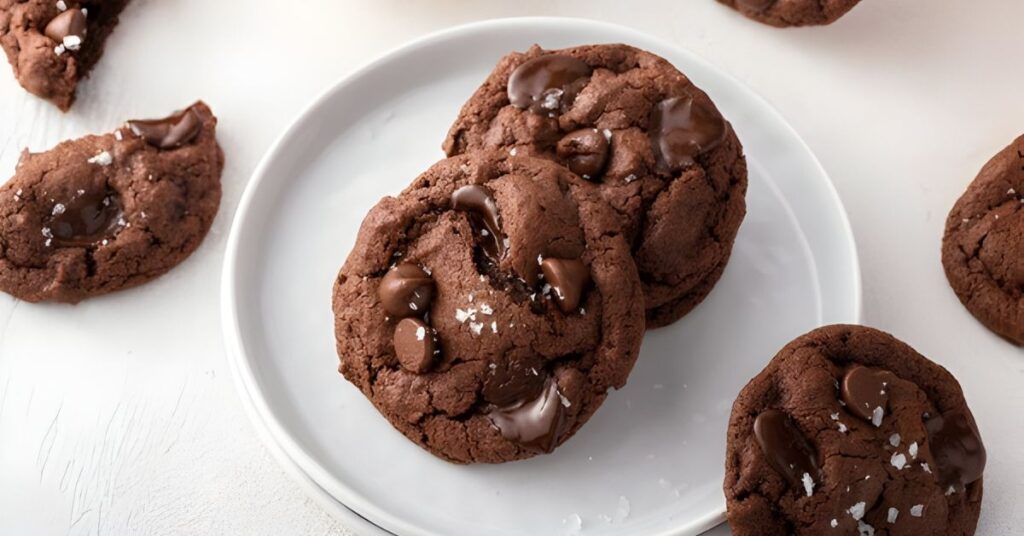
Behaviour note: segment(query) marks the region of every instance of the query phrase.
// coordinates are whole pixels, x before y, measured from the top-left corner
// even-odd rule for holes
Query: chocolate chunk
[[[162,119],[146,120],[132,120],[127,122],[128,127],[136,135],[144,139],[148,144],[161,149],[170,149],[179,147],[193,140],[201,132],[202,120],[193,106]]]
[[[986,453],[973,418],[963,411],[956,411],[934,416],[925,422],[930,450],[936,465],[938,482],[945,488],[952,486],[956,491],[981,478],[986,462]]]
[[[586,63],[570,56],[558,54],[547,54],[525,62],[514,70],[508,80],[507,91],[510,102],[516,107],[528,109],[532,112],[552,116],[558,115],[575,100],[576,96],[586,82],[592,71]]]
[[[660,163],[672,171],[678,171],[692,164],[696,156],[712,149],[724,140],[727,132],[725,120],[712,105],[693,100],[690,96],[681,98],[669,98],[657,104],[652,112],[650,133],[653,149]]]
[[[507,249],[505,236],[500,228],[500,217],[497,206],[489,189],[481,185],[467,185],[454,191],[452,195],[452,204],[454,209],[469,213],[471,222],[481,236],[480,244],[485,253],[494,261],[500,260],[504,255]]]
[[[841,398],[846,405],[846,409],[855,415],[869,421],[879,426],[881,417],[888,408],[888,386],[897,378],[890,372],[871,369],[861,366],[855,366],[846,372],[841,384]]]
[[[553,451],[564,431],[565,417],[565,409],[555,381],[549,379],[537,398],[510,407],[493,410],[487,415],[504,437],[528,449],[540,452],[549,453]]]
[[[534,399],[540,395],[547,377],[540,358],[516,359],[512,358],[501,363],[492,363],[482,386],[482,395],[487,402],[500,408],[514,406]]]
[[[400,318],[425,315],[433,298],[435,285],[433,279],[421,268],[415,264],[405,262],[394,266],[382,279],[377,292],[385,311],[390,315]]]
[[[608,138],[598,130],[593,128],[577,130],[566,135],[558,142],[556,151],[559,158],[570,170],[588,180],[599,176],[607,163],[610,146]]]
[[[394,344],[396,356],[404,369],[414,373],[421,374],[429,370],[434,361],[437,346],[436,335],[433,329],[422,320],[418,318],[404,318],[397,324],[394,335]]]
[[[758,415],[754,423],[754,435],[766,459],[776,471],[787,479],[792,486],[802,488],[805,473],[816,482],[820,481],[819,472],[816,457],[811,446],[801,432],[786,414],[777,410],[767,410]]]
[[[111,191],[104,189],[97,191],[88,191],[54,207],[53,216],[47,226],[51,235],[54,245],[61,247],[88,246],[112,236],[119,227],[122,216],[122,209],[117,195]]]
[[[71,8],[59,14],[50,21],[46,26],[44,30],[45,35],[59,44],[63,43],[65,38],[70,36],[77,37],[79,40],[84,39],[87,31],[87,20],[85,15],[79,8]]]
[[[546,258],[541,262],[541,268],[546,280],[551,286],[554,291],[557,304],[564,313],[572,312],[579,307],[583,291],[590,282],[591,278],[590,271],[583,261],[578,259],[568,259]]]

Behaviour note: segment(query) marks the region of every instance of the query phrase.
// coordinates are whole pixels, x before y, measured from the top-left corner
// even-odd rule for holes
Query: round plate
[[[351,515],[347,507],[386,530],[403,535],[480,535],[588,534],[672,535],[697,533],[721,521],[725,506],[721,489],[727,418],[736,393],[788,340],[820,324],[859,320],[860,282],[853,236],[835,190],[807,146],[769,105],[738,82],[682,49],[626,28],[586,20],[531,18],[496,20],[464,26],[426,37],[388,54],[346,78],[311,105],[270,150],[245,190],[230,237],[224,266],[223,309],[225,335],[243,394],[256,423],[302,472],[312,493],[329,493],[340,516]],[[621,41],[663,55],[707,91],[734,126],[747,151],[750,173],[747,214],[726,273],[706,302],[680,322],[648,334],[628,386],[612,394],[586,426],[555,453],[521,462],[492,466],[457,466],[433,457],[395,431],[358,390],[337,375],[330,296],[334,277],[350,250],[364,214],[383,196],[397,193],[443,154],[438,147],[461,105],[505,53],[538,43],[548,48]]]

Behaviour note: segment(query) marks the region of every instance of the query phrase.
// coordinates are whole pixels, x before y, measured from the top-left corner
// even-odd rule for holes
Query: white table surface
[[[254,433],[237,396],[221,340],[218,293],[225,238],[241,191],[262,154],[305,104],[355,67],[411,38],[461,23],[493,17],[532,15],[587,16],[635,27],[693,50],[751,86],[779,108],[817,154],[835,181],[856,232],[864,277],[866,323],[889,330],[953,372],[961,380],[990,453],[979,535],[1017,534],[1024,525],[1024,511],[1015,504],[1024,480],[1024,354],[983,329],[961,306],[945,281],[938,255],[945,213],[984,162],[1024,130],[1023,1],[868,0],[831,27],[782,31],[752,23],[709,0],[618,1],[614,0],[521,0],[514,2],[471,0],[296,0],[292,2],[183,0],[134,0],[108,44],[105,56],[68,115],[24,93],[4,67],[0,72],[0,169],[9,176],[22,148],[43,150],[66,138],[108,130],[126,118],[158,116],[203,97],[220,117],[219,137],[227,156],[222,207],[209,237],[191,258],[168,275],[141,288],[71,306],[26,304],[0,295],[0,535],[296,534],[348,534],[282,471]]]

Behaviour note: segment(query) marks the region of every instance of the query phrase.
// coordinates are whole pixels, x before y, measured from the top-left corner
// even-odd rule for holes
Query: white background
[[[309,101],[355,67],[411,38],[464,22],[502,16],[542,15],[585,16],[632,26],[690,49],[742,80],[777,106],[811,146],[835,181],[857,236],[864,274],[866,323],[895,333],[960,378],[989,450],[985,500],[978,534],[1016,534],[1024,524],[1024,511],[1015,504],[1024,480],[1024,354],[986,331],[960,306],[943,275],[938,251],[946,212],[984,162],[1024,130],[1023,1],[867,0],[838,23],[821,29],[777,30],[751,22],[709,0],[617,1],[613,0],[485,2],[480,0],[294,0],[287,4],[272,1],[134,0],[108,44],[106,54],[68,115],[24,93],[6,70],[0,73],[0,171],[11,174],[21,149],[44,150],[65,138],[109,130],[126,118],[160,116],[202,97],[221,119],[219,135],[227,157],[222,208],[210,235],[195,255],[170,274],[141,288],[71,306],[26,304],[0,295],[0,535],[98,534],[345,534],[344,530],[301,492],[268,455],[246,418],[232,382],[221,341],[218,301],[223,244],[240,193],[263,152]]]

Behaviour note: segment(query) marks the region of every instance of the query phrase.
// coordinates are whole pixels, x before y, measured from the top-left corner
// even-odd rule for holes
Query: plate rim
[[[340,77],[306,105],[268,147],[245,185],[232,219],[224,256],[221,278],[221,309],[222,333],[234,382],[242,399],[246,414],[262,440],[285,471],[310,496],[349,529],[356,528],[378,534],[393,534],[369,518],[385,517],[402,532],[425,533],[423,529],[409,525],[406,521],[394,518],[336,478],[343,489],[346,501],[321,483],[327,471],[298,444],[277,419],[263,395],[246,352],[236,303],[239,245],[242,233],[242,221],[247,220],[257,191],[262,183],[269,181],[267,170],[280,155],[284,147],[321,107],[359,78],[397,56],[435,43],[497,27],[547,26],[552,27],[571,25],[583,28],[608,31],[653,43],[664,49],[670,49],[715,72],[741,91],[746,98],[755,101],[785,129],[824,180],[823,184],[847,239],[851,289],[851,321],[860,323],[863,317],[863,281],[856,239],[846,208],[830,175],[807,143],[772,103],[734,76],[689,49],[670,41],[624,25],[584,18],[542,16],[485,19],[440,29],[392,47]],[[663,532],[657,536],[673,536],[702,533],[725,521],[724,496],[719,509]],[[352,501],[371,514],[366,518],[349,505]]]

